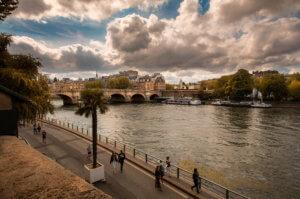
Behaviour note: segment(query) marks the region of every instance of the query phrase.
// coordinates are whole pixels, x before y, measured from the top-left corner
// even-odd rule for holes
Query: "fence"
[[[154,166],[158,165],[159,161],[165,162],[160,159],[154,156],[150,155],[146,153],[141,150],[135,148],[135,147],[120,141],[115,140],[105,136],[98,134],[98,142],[107,144],[116,149],[123,150],[125,153],[130,155],[137,159],[144,161],[147,164]],[[227,188],[223,186],[209,180],[203,177],[200,177],[201,181],[201,186],[202,186],[223,198],[230,199],[249,199],[249,198]],[[75,125],[72,123],[59,121],[59,120],[49,118],[45,118],[47,122],[64,127],[82,134],[91,138],[92,132],[82,126]],[[175,177],[184,181],[189,184],[193,184],[192,177],[192,172],[186,170],[179,167],[175,165],[171,165],[170,172],[171,176]]]

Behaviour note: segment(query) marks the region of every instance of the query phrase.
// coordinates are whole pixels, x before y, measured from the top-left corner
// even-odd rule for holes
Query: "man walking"
[[[37,131],[39,134],[41,132],[41,128],[40,124],[38,124]]]
[[[46,131],[44,129],[42,132],[42,141],[45,145],[46,143]]]
[[[121,150],[119,156],[118,154],[118,158],[120,165],[120,170],[122,174],[123,171],[123,165],[126,157],[124,152]]]
[[[162,191],[160,180],[161,180],[161,175],[160,166],[156,166],[155,173],[154,171],[155,179],[155,188],[160,189],[158,190]]]
[[[201,189],[201,177],[200,179],[199,174],[196,167],[195,169],[194,167],[194,171],[192,176],[194,184],[195,185],[191,187],[192,191],[196,186],[196,190],[198,194],[199,193],[199,189]]]

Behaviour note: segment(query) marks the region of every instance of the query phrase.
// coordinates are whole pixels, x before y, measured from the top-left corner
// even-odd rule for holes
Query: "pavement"
[[[171,198],[169,199],[189,198],[186,194],[165,183],[162,187],[162,191],[156,190],[154,187],[154,176],[146,172],[130,162],[125,161],[124,169],[123,173],[117,172],[114,174],[111,166],[109,163],[111,153],[103,148],[98,147],[98,161],[105,165],[106,182],[101,182],[93,184],[114,198],[125,199],[166,199]],[[83,165],[89,162],[86,155],[86,149],[89,143],[88,141],[60,128],[47,125],[48,124],[43,124],[41,129],[45,129],[47,133],[47,139],[46,144],[42,142],[42,138],[41,134],[34,135],[31,126],[23,127],[19,128],[19,135],[26,139],[30,145],[45,155],[54,160],[61,165],[72,172],[81,177],[84,178]]]

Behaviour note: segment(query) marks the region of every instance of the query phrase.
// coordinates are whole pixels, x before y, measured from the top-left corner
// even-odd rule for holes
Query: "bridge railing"
[[[125,154],[127,154],[154,167],[158,165],[160,161],[165,162],[161,159],[147,153],[141,150],[137,149],[131,144],[116,140],[100,134],[98,134],[98,142],[109,145],[117,150],[123,150]],[[219,196],[223,198],[230,199],[249,199],[249,198],[232,190],[225,187],[206,178],[200,176],[201,182],[201,186],[211,191]],[[49,123],[50,123],[64,127],[82,134],[85,136],[92,137],[91,129],[88,129],[83,126],[72,124],[74,123],[65,122],[55,119],[49,118],[44,119]],[[193,184],[192,175],[193,173],[182,168],[174,164],[171,164],[170,173],[171,176],[182,180],[191,185]]]

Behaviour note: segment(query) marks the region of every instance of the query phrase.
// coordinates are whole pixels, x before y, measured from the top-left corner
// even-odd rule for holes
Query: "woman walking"
[[[111,166],[112,164],[113,172],[115,175],[116,171],[118,160],[118,155],[114,152],[112,152],[111,158],[110,161]]]

